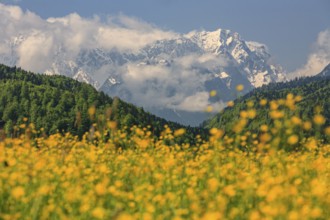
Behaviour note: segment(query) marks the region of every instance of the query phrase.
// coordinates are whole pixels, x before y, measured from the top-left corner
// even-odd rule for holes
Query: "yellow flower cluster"
[[[293,217],[304,219],[325,219],[329,217],[330,195],[330,169],[329,146],[321,148],[317,154],[312,151],[293,153],[279,151],[249,154],[243,151],[227,150],[222,147],[223,130],[212,129],[210,134],[216,137],[212,142],[204,142],[198,147],[179,150],[163,145],[159,142],[150,140],[147,146],[137,141],[132,149],[120,150],[110,141],[97,146],[85,140],[80,141],[68,135],[64,136],[57,135],[39,139],[40,148],[35,148],[28,139],[7,139],[0,143],[0,197],[2,211],[0,219],[29,219],[31,215],[39,219],[231,219],[235,218],[254,219],[272,218],[277,219],[287,219]],[[296,144],[299,140],[293,134],[288,139],[289,144]],[[185,131],[179,130],[175,135],[180,135]],[[246,141],[247,137],[241,137],[241,141]],[[145,140],[150,137],[143,138],[139,136],[140,140]],[[312,141],[309,147],[313,147]]]
[[[254,108],[254,103],[250,102],[247,109],[240,112],[240,117],[235,125],[233,136],[223,130],[214,128],[210,130],[210,137],[208,141],[202,141],[199,136],[196,146],[175,143],[175,139],[185,134],[186,130],[182,129],[173,132],[167,125],[159,138],[154,138],[148,128],[139,128],[135,126],[131,128],[132,136],[117,128],[116,122],[109,122],[108,126],[113,132],[107,141],[94,141],[89,133],[81,140],[69,134],[30,139],[23,135],[19,138],[8,138],[0,141],[0,219],[208,219],[330,219],[330,147],[316,137],[303,139],[298,133],[324,124],[324,118],[319,111],[311,121],[301,120],[297,115],[283,116],[283,120],[273,125],[262,124],[259,133],[241,132],[248,122],[257,118],[257,112]],[[287,99],[279,102],[260,100],[262,106],[269,106],[273,112],[280,111],[283,105],[293,110],[297,98],[290,95]],[[283,145],[294,146],[305,150],[285,152]],[[325,135],[330,135],[330,127],[324,129]],[[274,113],[275,121],[282,119]],[[95,114],[95,109],[90,109],[90,115]],[[98,138],[97,130],[93,135]]]

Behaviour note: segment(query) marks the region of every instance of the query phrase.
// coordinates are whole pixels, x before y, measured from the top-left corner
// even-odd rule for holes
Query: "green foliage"
[[[124,102],[117,98],[113,99],[103,93],[96,90],[91,86],[63,76],[48,76],[24,71],[19,68],[0,65],[0,128],[4,129],[8,135],[15,135],[14,127],[22,124],[33,123],[37,131],[43,130],[46,135],[58,132],[64,133],[69,132],[80,137],[90,129],[92,124],[99,119],[116,121],[119,128],[129,128],[135,125],[142,127],[146,127],[149,125],[154,135],[159,136],[167,123],[172,130],[175,130],[184,127],[176,123],[169,122],[146,112],[142,109],[130,104]],[[186,133],[184,141],[190,141],[204,129],[186,127]],[[91,106],[95,106],[97,118],[93,118],[88,114],[88,110]]]
[[[206,128],[213,128],[211,127],[221,128],[228,132],[231,131],[234,125],[240,117],[240,112],[248,110],[247,103],[254,103],[253,109],[255,109],[257,114],[257,119],[249,121],[244,130],[258,133],[261,125],[268,125],[273,121],[269,115],[269,108],[263,108],[260,104],[260,100],[275,100],[286,99],[288,94],[292,94],[295,96],[301,96],[302,100],[298,102],[295,109],[286,112],[287,117],[295,115],[304,120],[312,119],[316,113],[321,113],[326,118],[326,122],[323,127],[330,125],[330,76],[325,74],[323,75],[320,74],[316,76],[297,79],[289,82],[273,83],[256,89],[244,96],[236,100],[233,107],[228,107],[202,125]],[[309,131],[310,133],[314,131]]]

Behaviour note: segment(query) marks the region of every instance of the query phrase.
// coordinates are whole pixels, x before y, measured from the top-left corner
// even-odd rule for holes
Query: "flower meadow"
[[[269,108],[269,117],[273,119],[271,124],[261,125],[259,132],[244,131],[244,127],[257,116],[252,103],[244,110],[230,132],[215,128],[210,129],[210,137],[206,141],[197,135],[195,146],[184,143],[179,144],[175,140],[185,133],[184,129],[173,131],[166,125],[161,137],[154,137],[149,128],[140,128],[136,125],[131,128],[119,129],[114,121],[107,121],[106,126],[100,129],[96,123],[82,139],[68,134],[41,135],[34,128],[33,124],[24,124],[17,128],[22,132],[15,138],[2,137],[0,143],[0,219],[8,220],[23,219],[192,219],[316,219],[330,219],[330,146],[327,141],[330,134],[330,128],[324,127],[325,119],[319,111],[308,121],[294,114],[288,115],[283,109],[291,109],[300,99],[291,95],[286,100],[260,101],[264,108]],[[307,136],[303,131],[318,131],[312,136]],[[96,112],[91,109],[90,114]]]

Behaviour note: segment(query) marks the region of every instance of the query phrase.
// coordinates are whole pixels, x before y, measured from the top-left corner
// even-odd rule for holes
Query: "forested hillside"
[[[80,137],[89,130],[94,122],[110,121],[118,123],[116,127],[129,130],[134,125],[141,127],[148,127],[158,137],[166,124],[173,130],[184,127],[176,123],[169,122],[146,112],[142,109],[130,104],[124,102],[117,98],[111,98],[103,93],[96,90],[91,86],[63,76],[48,76],[27,72],[19,68],[0,65],[0,129],[3,128],[7,135],[15,135],[16,127],[22,124],[33,123],[37,131],[41,130],[45,134],[52,134],[58,132],[64,133],[69,132]],[[195,135],[200,132],[200,129],[185,127],[186,131],[185,140],[192,140]]]
[[[261,125],[268,125],[271,123],[272,119],[270,110],[274,107],[271,101],[274,100],[279,100],[279,103],[286,105],[291,96],[295,99],[291,101],[296,103],[295,108],[279,109],[285,111],[287,117],[296,116],[304,120],[311,120],[315,114],[322,114],[326,120],[323,126],[328,126],[330,123],[330,65],[328,65],[321,73],[315,76],[297,79],[289,82],[273,83],[254,90],[234,102],[234,106],[228,107],[214,117],[204,123],[204,128],[211,128],[213,127],[222,128],[227,131],[231,131],[238,119],[244,114],[255,111],[255,119],[249,121],[245,127],[246,131],[258,132]]]

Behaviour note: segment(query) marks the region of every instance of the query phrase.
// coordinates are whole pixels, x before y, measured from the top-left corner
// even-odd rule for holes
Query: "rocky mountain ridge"
[[[228,30],[219,29],[213,32],[201,31],[196,31],[168,40],[161,40],[151,43],[137,51],[121,51],[115,48],[110,49],[94,48],[81,49],[73,59],[67,55],[67,48],[59,47],[54,53],[54,59],[44,74],[53,75],[64,75],[92,85],[99,90],[103,91],[112,96],[118,96],[124,100],[140,106],[164,118],[186,124],[197,125],[209,116],[204,111],[209,104],[216,111],[225,106],[225,102],[233,99],[238,95],[234,88],[239,84],[245,85],[242,95],[254,88],[270,83],[285,80],[285,75],[281,67],[270,63],[271,57],[266,46],[259,43],[245,41],[238,33]],[[11,66],[16,65],[18,59],[14,52],[27,36],[18,36],[10,42],[12,50],[9,54],[1,54],[0,62]],[[216,98],[209,98],[208,93],[212,90],[216,90],[218,95]],[[191,122],[184,116],[192,114],[195,120]]]

